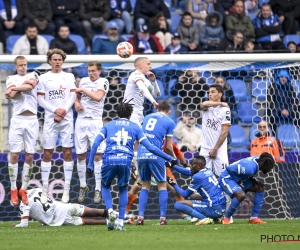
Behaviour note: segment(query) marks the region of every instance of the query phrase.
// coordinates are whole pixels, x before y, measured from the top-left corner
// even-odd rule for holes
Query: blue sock
[[[264,192],[256,192],[254,196],[253,202],[254,206],[253,205],[252,213],[251,217],[258,217],[259,212],[260,213],[264,200]]]
[[[119,219],[124,219],[126,208],[128,201],[128,196],[127,191],[128,193],[128,189],[127,187],[125,188],[120,188],[119,186],[119,195],[120,193],[119,202]]]
[[[146,208],[148,199],[148,195],[149,191],[146,189],[142,189],[139,196],[139,211],[138,215],[144,217],[144,212]]]
[[[230,218],[234,213],[240,204],[240,202],[234,197],[231,202],[230,206],[227,211],[225,215],[225,218]]]
[[[176,202],[174,205],[175,209],[178,211],[191,216],[194,217],[198,218],[199,219],[203,219],[207,217],[202,214],[198,212],[193,208],[185,204],[183,204],[180,202]]]
[[[160,213],[160,217],[166,217],[167,205],[168,195],[168,191],[166,190],[160,190],[159,193],[159,199]]]
[[[108,209],[112,208],[112,195],[111,197],[110,187],[107,187],[102,185],[102,195],[106,208],[107,209]]]

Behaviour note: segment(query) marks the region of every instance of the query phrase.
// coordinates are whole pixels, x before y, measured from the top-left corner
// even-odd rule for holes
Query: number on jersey
[[[121,131],[120,129],[115,135],[115,137],[111,137],[111,139],[115,141],[119,147],[120,146],[122,142],[123,147],[124,146],[127,144],[128,140],[131,140],[132,138],[132,137],[128,135],[128,131],[126,131],[123,127]]]
[[[150,118],[147,123],[145,127],[145,129],[149,131],[153,131],[157,122],[157,119],[153,118]]]
[[[211,183],[216,186],[218,186],[218,181],[215,176],[212,176],[208,178],[210,183]]]

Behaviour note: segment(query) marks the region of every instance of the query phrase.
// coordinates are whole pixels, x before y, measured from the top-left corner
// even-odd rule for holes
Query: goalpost
[[[267,115],[268,102],[267,97],[267,90],[270,84],[275,80],[280,69],[286,69],[291,77],[291,82],[299,98],[300,91],[300,59],[300,54],[249,54],[202,54],[180,55],[141,55],[149,58],[153,66],[152,71],[156,74],[162,94],[161,100],[168,100],[172,105],[171,118],[177,123],[185,111],[189,111],[199,125],[201,125],[201,116],[197,107],[207,96],[203,94],[205,84],[209,86],[219,76],[223,76],[229,84],[233,90],[236,101],[235,108],[235,122],[232,126],[228,153],[230,162],[249,156],[250,141],[257,132],[257,124],[262,119],[271,120]],[[300,167],[298,162],[300,145],[299,128],[292,123],[279,122],[280,131],[286,153],[286,162],[277,164],[273,172],[265,176],[259,174],[258,178],[264,181],[266,193],[264,205],[260,217],[265,218],[300,218]],[[115,118],[115,107],[122,98],[129,74],[134,70],[133,62],[139,55],[134,55],[127,59],[123,59],[115,55],[68,55],[65,63],[64,68],[82,76],[87,76],[86,63],[98,59],[103,65],[103,77],[110,77],[112,82],[105,106],[104,117]],[[0,215],[3,220],[17,219],[18,209],[9,205],[9,179],[7,171],[8,135],[9,121],[11,117],[11,101],[4,98],[5,88],[5,80],[8,75],[14,74],[13,63],[15,56],[11,55],[1,55],[0,60],[1,77],[0,124],[0,151],[5,153],[0,154],[0,205],[4,208]],[[62,152],[58,140],[50,177],[50,196],[60,201],[63,190]],[[153,187],[149,195],[149,201],[145,216],[149,219],[157,219],[159,214],[157,188]],[[51,68],[46,62],[46,55],[39,55],[35,56],[26,56],[30,69],[34,69],[43,73]],[[31,186],[41,187],[40,162],[42,158],[42,149],[40,141],[34,159],[36,160],[31,182]],[[234,217],[239,218],[249,217],[252,207],[252,197],[251,193],[237,211]],[[70,202],[77,202],[79,182],[75,165],[71,185]],[[168,203],[168,218],[180,218],[179,214],[174,209],[174,196],[170,193]],[[93,207],[100,207],[93,204],[94,178],[87,182],[91,188],[87,198],[83,204]],[[189,184],[190,180],[184,176],[177,174],[178,182],[184,189]],[[114,191],[113,200],[115,206],[118,201],[118,195],[117,188],[114,181],[112,189]],[[153,107],[145,102],[145,114],[153,112]],[[185,157],[189,160],[199,153],[195,152],[186,152]],[[20,176],[24,157],[20,157],[19,172]],[[42,130],[43,118],[41,110],[39,115],[40,125]],[[137,206],[133,205],[133,212],[136,212]],[[76,163],[76,156],[73,150],[73,157]]]

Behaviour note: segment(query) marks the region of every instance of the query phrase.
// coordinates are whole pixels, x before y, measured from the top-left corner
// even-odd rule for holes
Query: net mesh
[[[198,128],[201,129],[202,120],[199,110],[199,104],[208,98],[207,93],[208,88],[220,76],[224,78],[228,84],[225,96],[232,112],[230,134],[228,142],[228,154],[230,163],[250,155],[250,142],[257,133],[257,125],[260,120],[264,119],[277,126],[269,128],[273,135],[280,139],[286,152],[285,163],[278,163],[274,171],[266,176],[258,176],[266,185],[265,202],[260,216],[271,218],[293,218],[300,217],[300,186],[299,175],[300,167],[298,162],[299,144],[299,130],[298,126],[299,110],[293,107],[294,117],[287,119],[278,119],[272,111],[271,103],[279,104],[286,101],[283,97],[273,96],[274,101],[270,102],[269,88],[278,78],[280,70],[285,69],[290,77],[290,85],[294,87],[295,94],[288,95],[298,108],[298,99],[300,92],[299,65],[283,62],[258,63],[240,62],[206,63],[171,63],[166,64],[160,63],[154,63],[153,71],[155,72],[162,94],[159,100],[170,100],[172,111],[170,116],[177,124],[182,118],[184,113],[189,112],[194,117]],[[0,219],[5,220],[18,219],[18,209],[10,205],[8,192],[10,188],[7,165],[9,147],[8,142],[8,132],[12,110],[11,101],[4,98],[4,93],[1,97],[0,122],[0,149],[3,153],[0,157],[0,205]],[[122,100],[128,77],[133,70],[132,63],[126,64],[103,64],[102,77],[108,78],[111,86],[107,96],[103,118],[116,118],[116,105]],[[56,200],[60,200],[63,192],[63,173],[61,148],[59,138],[53,158],[53,163],[50,178],[49,194]],[[30,187],[41,187],[40,163],[43,149],[41,144],[42,140],[43,110],[39,108],[40,135],[35,156],[34,168]],[[149,195],[149,200],[145,215],[149,219],[157,219],[159,215],[158,195],[157,187],[153,187]],[[247,198],[240,206],[235,215],[238,218],[250,217],[253,203],[253,194],[248,194]],[[71,185],[70,202],[77,202],[79,183],[76,165],[76,157],[75,150],[73,150],[73,158],[75,162],[74,171]],[[15,73],[12,69],[13,65],[1,65],[1,84],[1,94],[6,89],[5,80],[7,76]],[[88,184],[91,190],[83,204],[92,207],[104,207],[103,203],[99,205],[93,204],[94,179],[89,179]],[[170,191],[168,203],[168,218],[180,218],[180,214],[174,210],[174,196]],[[189,162],[199,152],[199,148],[182,146],[186,158]],[[79,66],[65,69],[81,77],[87,76],[86,64]],[[174,173],[181,188],[186,188],[189,183],[190,179],[182,175]],[[118,200],[118,189],[114,180],[112,187],[113,193],[113,204],[117,208]],[[146,101],[144,105],[145,115],[154,112],[152,105]],[[21,179],[21,171],[25,156],[21,154],[18,179]],[[137,214],[138,199],[132,207],[132,212]],[[174,137],[179,146],[182,140]],[[38,69],[42,74],[45,70]],[[73,115],[76,119],[76,111]],[[131,185],[135,181],[131,180]]]

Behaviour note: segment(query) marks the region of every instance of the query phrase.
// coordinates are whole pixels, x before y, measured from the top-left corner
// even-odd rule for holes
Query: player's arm
[[[175,165],[174,168],[174,170],[184,175],[188,176],[192,176],[192,172],[188,169],[187,168],[183,168],[177,165]]]
[[[70,95],[68,100],[64,108],[66,112],[66,113],[71,109],[75,102],[77,97],[76,92],[75,94],[76,89],[71,89],[70,91]]]
[[[167,134],[166,139],[166,153],[170,155],[174,158],[176,158],[175,154],[173,150],[172,141],[172,136],[168,136]]]
[[[34,89],[38,83],[38,78],[37,75],[35,79],[35,77],[24,81],[19,87],[15,87],[11,90],[15,91],[19,91],[21,92],[24,91],[30,91]]]
[[[185,168],[189,167],[188,166],[188,165],[185,158],[184,159],[184,155],[173,141],[172,144],[173,151],[176,157],[179,161],[180,164]]]
[[[176,192],[184,198],[188,198],[190,196],[195,192],[193,191],[188,188],[185,190],[184,190],[181,188],[180,187],[174,180],[168,177],[167,176],[167,181],[176,191]]]
[[[38,91],[37,96],[38,102],[40,106],[44,108],[46,110],[50,111],[51,113],[55,113],[56,109],[57,108],[53,106],[45,100],[45,93],[39,92]]]
[[[156,102],[155,100],[142,80],[140,79],[136,81],[136,83],[142,95],[146,98],[153,104],[157,103]]]
[[[228,136],[230,124],[223,124],[222,127],[221,133],[216,143],[216,144],[213,149],[217,151],[223,143],[227,137]]]
[[[17,91],[14,91],[13,88],[17,86],[14,85],[12,85],[8,87],[6,93],[5,91],[5,95],[6,99],[10,99],[8,98],[14,99],[21,93]]]
[[[152,83],[153,81],[153,89],[151,90],[151,94],[156,97],[160,97],[161,93],[157,82],[156,77],[150,70],[147,74],[148,78]]]
[[[87,89],[83,88],[79,88],[74,92],[79,93],[84,93],[93,100],[99,102],[100,102],[103,97],[105,96],[106,92],[103,90],[99,90],[96,92],[92,92]]]
[[[223,102],[206,101],[205,101],[204,102],[200,104],[200,110],[206,111],[209,108],[215,106],[219,106],[219,105],[223,107],[229,107],[227,103]]]
[[[93,144],[91,148],[89,159],[88,167],[93,173],[94,168],[93,164],[96,153],[98,148],[101,143],[106,137],[106,127],[104,126],[101,130],[100,132],[95,139]]]
[[[147,150],[156,155],[160,157],[169,162],[170,162],[175,159],[171,156],[167,154],[162,151],[157,147],[150,143],[148,139],[145,137],[143,137],[143,138],[139,140],[140,144],[142,144]]]

